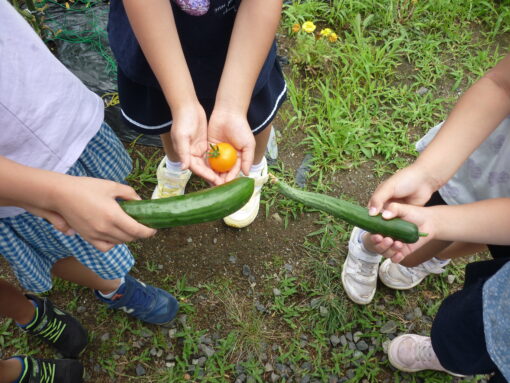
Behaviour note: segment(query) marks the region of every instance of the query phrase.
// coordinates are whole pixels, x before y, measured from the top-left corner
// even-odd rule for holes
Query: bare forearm
[[[509,90],[510,76],[510,57],[508,56],[467,91],[461,98],[454,108],[443,126],[434,139],[416,161],[417,165],[436,177],[439,184],[445,184],[467,158],[496,128],[504,118],[510,114],[510,94]],[[446,155],[447,161],[444,160]]]
[[[64,175],[40,169],[37,169],[21,165],[4,157],[0,156],[0,206],[18,206],[26,209],[31,206],[47,207],[53,199],[51,195],[56,186],[63,181],[62,177],[67,177]]]
[[[216,108],[223,108],[245,113],[248,108],[255,83],[275,37],[281,14],[282,0],[243,0],[237,15],[221,80],[216,99]]]
[[[144,0],[124,0],[124,5],[131,25],[144,54],[154,73],[172,110],[178,109],[181,105],[191,102],[197,102],[193,84],[182,49],[177,31],[171,6],[169,0],[152,0],[148,2]]]
[[[506,245],[510,245],[510,198],[500,198],[496,199],[491,199],[463,205],[447,206],[437,206],[426,208],[430,210],[434,219],[437,239],[459,242],[463,242]]]

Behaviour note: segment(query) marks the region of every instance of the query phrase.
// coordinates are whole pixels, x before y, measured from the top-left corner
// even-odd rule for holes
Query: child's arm
[[[229,49],[216,97],[215,106],[210,120],[208,129],[209,141],[214,142],[228,141],[241,153],[241,163],[231,171],[230,179],[238,172],[240,165],[244,173],[248,174],[254,156],[255,142],[246,118],[253,90],[259,74],[275,37],[280,18],[282,6],[282,0],[242,0],[238,11],[229,45]]]
[[[75,231],[97,248],[104,252],[110,249],[116,244],[127,242],[139,238],[146,238],[152,236],[156,231],[138,223],[124,212],[116,201],[116,198],[131,200],[140,198],[131,187],[111,181],[85,177],[76,177],[63,174],[25,166],[0,156],[0,206],[18,206],[49,221],[59,230],[67,234],[71,234]]]
[[[372,214],[377,214],[387,202],[393,200],[416,204],[422,204],[426,202],[432,192],[443,186],[469,156],[497,127],[504,118],[510,115],[510,55],[508,55],[483,77],[472,86],[459,100],[435,138],[421,154],[413,165],[397,173],[377,188],[369,203]]]
[[[427,237],[422,237],[416,244],[404,244],[398,241],[392,242],[386,237],[384,243],[379,241],[381,248],[375,248],[394,262],[399,262],[406,256],[415,251],[426,243],[433,239],[457,242],[464,242],[485,244],[510,245],[510,198],[495,198],[468,204],[451,206],[445,205],[424,207],[395,203],[389,204],[383,214],[384,218],[390,219],[397,216],[405,220],[415,223],[419,227],[419,231],[427,233]]]
[[[219,177],[207,166],[204,155],[208,149],[207,136],[207,122],[205,113],[197,98],[190,73],[183,53],[169,0],[124,0],[124,4],[130,23],[147,60],[159,83],[171,109],[173,121],[171,131],[172,142],[175,150],[179,156],[184,168],[189,168],[196,174],[213,183],[219,183]]]

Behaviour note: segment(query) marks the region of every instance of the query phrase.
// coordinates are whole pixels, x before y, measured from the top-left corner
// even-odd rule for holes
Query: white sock
[[[182,162],[178,161],[179,162],[175,162],[171,161],[167,156],[166,159],[166,170],[172,173],[179,173],[183,172],[182,167]]]
[[[263,160],[258,164],[253,164],[250,169],[250,174],[254,173],[261,174],[262,170],[263,170],[264,166],[265,165]]]
[[[106,299],[110,299],[116,294],[120,287],[124,284],[125,280],[125,279],[123,276],[120,281],[120,283],[118,287],[113,291],[107,294],[104,294],[100,291],[98,291],[101,296]]]
[[[442,260],[436,257],[431,258],[433,259],[435,263],[437,263],[442,266],[447,265],[450,261],[450,259]]]

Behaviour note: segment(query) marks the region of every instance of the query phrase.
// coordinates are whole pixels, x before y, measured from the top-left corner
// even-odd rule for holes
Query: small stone
[[[271,378],[270,378],[272,383],[275,383],[279,381],[280,377],[280,376],[276,374],[273,371],[271,374]]]
[[[341,335],[343,336],[340,336],[340,343],[343,344],[341,345],[345,347],[348,343],[347,339],[345,335]]]
[[[175,355],[173,353],[169,353],[165,358],[166,360],[171,361],[175,360]]]
[[[326,317],[329,313],[329,311],[326,307],[322,306],[319,307],[319,312],[322,317]]]
[[[146,371],[144,367],[140,364],[138,364],[135,369],[135,371],[138,377],[139,376],[144,376],[146,373]]]
[[[391,342],[391,340],[387,339],[389,340],[385,340],[382,344],[382,346],[384,353],[386,353],[387,355],[388,351],[389,345]]]
[[[188,237],[187,240],[188,243],[192,243],[192,238],[190,237]]]
[[[232,255],[230,256],[229,257],[229,262],[235,264],[237,261],[237,257]]]
[[[155,356],[157,355],[157,351],[156,348],[151,348],[150,351],[150,355]]]
[[[256,304],[255,302],[255,306],[258,311],[262,313],[266,312],[267,310],[265,306],[259,302],[257,302]]]
[[[175,362],[166,362],[165,365],[167,368],[173,368],[175,366]]]
[[[397,324],[394,320],[390,320],[383,325],[383,327],[381,327],[380,332],[384,334],[388,334],[395,333],[397,330]]]
[[[274,371],[274,369],[271,363],[269,363],[269,362],[265,364],[264,367],[265,372],[270,372]]]
[[[155,334],[152,331],[146,328],[143,328],[140,333],[141,336],[145,338],[148,338],[153,336]]]
[[[286,264],[283,266],[284,270],[286,270],[288,272],[292,272],[293,270],[293,266],[290,264]]]
[[[353,334],[353,342],[357,343],[361,338],[361,337],[363,334],[362,332],[358,331]]]
[[[215,350],[212,348],[204,344],[200,344],[202,345],[199,345],[199,349],[209,358],[213,356],[215,354]]]
[[[108,341],[110,338],[110,334],[108,333],[104,333],[100,338],[101,341],[104,342]]]
[[[310,381],[310,376],[308,375],[303,375],[300,380],[299,383],[309,383]]]
[[[450,274],[447,277],[447,281],[449,284],[453,284],[455,281],[455,276]]]
[[[216,244],[217,242],[217,238],[214,238],[213,240],[213,244]]]
[[[322,298],[313,298],[310,302],[310,306],[311,308],[315,308],[319,306],[321,299]]]
[[[329,383],[338,383],[338,377],[331,375],[330,377],[329,375],[328,382]]]
[[[168,331],[168,335],[170,338],[174,338],[176,337],[177,329],[171,329],[169,330]]]
[[[205,357],[201,357],[198,359],[196,364],[201,367],[206,364],[207,358]]]
[[[416,92],[416,94],[420,95],[421,96],[422,96],[429,92],[429,89],[426,87],[420,87]]]
[[[305,362],[301,365],[301,369],[307,371],[311,371],[313,367],[311,363],[307,361]]]
[[[333,347],[336,347],[339,343],[340,345],[341,340],[340,339],[337,335],[332,335],[330,338],[330,342]]]
[[[251,270],[249,266],[247,265],[243,265],[242,268],[242,274],[247,277],[251,275]]]
[[[85,312],[86,311],[86,307],[84,306],[79,306],[77,309],[77,313],[81,313],[80,314]]]
[[[246,380],[246,375],[243,373],[238,376],[237,377],[234,383],[244,383]]]
[[[283,222],[282,219],[278,213],[274,213],[272,216],[272,217],[277,223],[281,224]]]
[[[277,288],[273,288],[273,294],[276,296],[281,296],[281,290],[280,290]]]
[[[354,360],[355,359],[358,359],[362,357],[363,355],[364,354],[360,351],[355,351],[353,355]]]
[[[336,259],[332,258],[331,258],[327,261],[328,265],[329,265],[333,267],[337,267],[338,265],[338,261]]]
[[[356,345],[356,348],[360,351],[364,351],[368,350],[369,346],[368,345],[364,340],[360,340]]]
[[[347,339],[347,340],[352,342],[353,340],[353,334],[351,332],[347,332],[345,335],[345,336]]]
[[[422,310],[418,307],[417,306],[414,310],[414,314],[415,318],[421,318],[423,315]]]

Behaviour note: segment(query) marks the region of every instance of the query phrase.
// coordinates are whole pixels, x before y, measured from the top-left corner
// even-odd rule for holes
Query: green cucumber
[[[387,220],[382,218],[381,215],[374,216],[370,216],[367,209],[358,205],[346,201],[322,194],[304,191],[292,187],[285,183],[274,178],[271,178],[281,193],[287,197],[303,204],[308,207],[323,211],[374,234],[380,234],[407,243],[414,243],[418,240],[420,236],[426,236],[426,234],[419,233],[417,226],[410,222],[397,218]]]
[[[240,177],[222,185],[200,191],[178,196],[151,200],[143,200],[121,201],[120,205],[126,213],[139,222],[153,228],[164,228],[208,222],[220,219],[233,213],[243,207],[250,199],[254,190],[254,179],[247,177]]]

